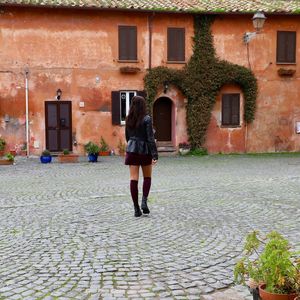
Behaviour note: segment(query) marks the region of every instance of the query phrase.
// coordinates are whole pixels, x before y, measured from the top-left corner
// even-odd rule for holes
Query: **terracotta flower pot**
[[[10,160],[5,159],[0,159],[0,165],[11,165],[15,162]]]
[[[61,154],[59,155],[58,156],[58,161],[61,163],[74,163],[78,162],[78,155],[76,154],[71,154],[63,155],[65,154]]]
[[[268,292],[265,289],[266,285],[264,284],[259,286],[259,294],[262,300],[295,300],[295,298],[297,295],[295,293],[291,294],[276,294]]]
[[[109,156],[110,155],[110,151],[100,151],[99,154],[101,156]]]

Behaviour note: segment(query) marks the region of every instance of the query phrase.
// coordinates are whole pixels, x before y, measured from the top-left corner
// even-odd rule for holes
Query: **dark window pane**
[[[168,54],[168,58],[167,56],[168,61],[185,61],[185,29],[183,28],[168,28],[168,33],[167,31],[168,36],[167,41],[168,43],[167,48]]]

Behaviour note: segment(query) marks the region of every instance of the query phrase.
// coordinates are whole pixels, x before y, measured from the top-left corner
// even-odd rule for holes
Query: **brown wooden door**
[[[154,127],[156,132],[155,134],[155,138],[159,141],[171,141],[172,122],[171,118],[172,106],[172,102],[169,98],[165,97],[163,97],[159,99],[154,103],[153,112],[153,119]]]
[[[45,101],[46,127],[46,148],[51,151],[61,151],[64,149],[72,150],[72,130],[71,107],[71,101]]]

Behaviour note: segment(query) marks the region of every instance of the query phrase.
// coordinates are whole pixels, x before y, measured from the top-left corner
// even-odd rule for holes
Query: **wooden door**
[[[155,138],[159,141],[171,141],[172,139],[172,134],[171,136],[172,128],[172,102],[169,98],[165,97],[163,97],[159,99],[154,103],[153,112],[153,119],[154,127],[156,132],[155,134]]]
[[[46,148],[50,151],[61,151],[65,149],[72,151],[72,126],[71,101],[46,101],[45,104],[45,110],[46,118],[45,116],[46,124]]]

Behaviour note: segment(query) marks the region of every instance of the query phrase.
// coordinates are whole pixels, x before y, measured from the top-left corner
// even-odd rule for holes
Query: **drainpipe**
[[[152,31],[153,19],[155,14],[154,12],[149,16],[148,14],[148,23],[149,39],[149,65],[148,69],[151,70],[152,66]]]
[[[28,87],[28,78],[29,72],[26,68],[25,73],[25,88],[26,106],[26,136],[27,158],[28,158],[30,153],[29,152],[29,104]]]

